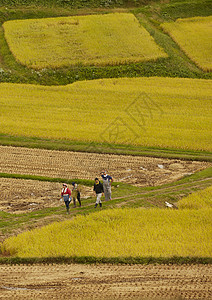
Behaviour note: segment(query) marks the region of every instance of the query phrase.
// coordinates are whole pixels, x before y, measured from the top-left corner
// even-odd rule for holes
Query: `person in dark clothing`
[[[93,190],[96,195],[96,198],[95,209],[98,205],[99,203],[100,207],[102,207],[101,196],[102,196],[104,192],[103,188],[103,184],[100,182],[98,178],[95,178],[95,181]]]

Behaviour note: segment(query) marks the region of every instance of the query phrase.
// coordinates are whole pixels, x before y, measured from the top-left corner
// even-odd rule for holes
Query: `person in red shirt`
[[[63,199],[65,203],[66,206],[67,214],[69,214],[69,205],[70,203],[72,198],[71,197],[71,190],[68,188],[66,183],[63,183],[63,187],[61,193],[61,200]]]

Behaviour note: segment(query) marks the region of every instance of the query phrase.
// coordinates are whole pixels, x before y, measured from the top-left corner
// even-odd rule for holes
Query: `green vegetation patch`
[[[160,13],[163,18],[169,20],[175,20],[179,18],[186,18],[198,16],[208,16],[212,15],[212,4],[211,0],[189,0],[177,1],[173,0],[168,3],[165,2],[160,4]]]
[[[11,50],[18,61],[22,64],[35,69],[52,68],[60,68],[66,66],[72,66],[81,64],[86,65],[113,65],[152,60],[162,57],[167,57],[167,55],[154,41],[150,35],[139,23],[133,14],[127,13],[113,13],[102,15],[93,15],[69,17],[10,21],[4,23],[5,36]]]
[[[36,257],[32,258],[10,257],[0,257],[0,264],[17,265],[26,264],[24,265],[43,264],[47,265],[52,264],[75,264],[73,263],[82,264],[123,264],[145,264],[143,265],[152,264],[169,264],[167,265],[174,264],[180,265],[189,264],[212,264],[212,257],[171,257],[165,258],[167,257],[156,257],[158,258],[152,257],[109,257],[111,258],[103,257],[95,257],[91,256],[79,257],[74,256],[72,257],[54,257],[38,258]]]
[[[65,85],[76,81],[89,80],[104,78],[132,77],[155,76],[170,77],[193,78],[202,78],[207,79],[212,78],[212,72],[205,72],[196,66],[182,51],[176,43],[172,40],[170,36],[163,32],[160,27],[160,23],[182,17],[186,16],[188,17],[206,15],[211,15],[212,8],[211,1],[193,1],[172,3],[151,2],[151,5],[142,6],[138,8],[133,7],[135,4],[130,8],[113,9],[109,8],[90,9],[86,8],[76,10],[71,8],[71,6],[64,8],[51,5],[47,7],[42,6],[32,7],[18,6],[14,8],[10,6],[4,7],[0,7],[0,23],[10,20],[27,19],[51,18],[93,14],[101,14],[112,13],[116,11],[129,13],[133,12],[140,23],[154,39],[155,42],[168,54],[167,58],[163,57],[156,60],[143,61],[136,63],[100,66],[98,65],[93,66],[80,64],[74,66],[62,67],[58,69],[45,68],[41,70],[34,70],[22,65],[16,61],[7,44],[2,27],[0,29],[0,81],[5,82],[28,83],[46,85]],[[169,8],[181,5],[179,9],[179,14],[173,10],[171,15]],[[45,1],[45,5],[52,3]],[[20,1],[14,1],[18,5]],[[195,2],[195,10],[192,9]],[[26,6],[27,1],[23,0]],[[83,5],[86,4],[83,0]]]
[[[212,153],[204,151],[197,151],[177,149],[171,149],[151,147],[147,147],[132,145],[115,144],[105,143],[89,142],[75,141],[60,139],[52,139],[32,137],[16,136],[8,135],[4,134],[0,134],[0,144],[4,146],[11,146],[31,148],[46,149],[53,150],[74,151],[96,153],[127,155],[142,156],[152,157],[169,158],[174,158],[186,160],[190,160],[205,161],[212,162]]]

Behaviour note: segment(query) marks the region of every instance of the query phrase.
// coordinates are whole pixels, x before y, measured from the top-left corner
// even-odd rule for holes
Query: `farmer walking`
[[[80,189],[78,185],[74,182],[72,182],[72,195],[74,206],[75,209],[76,205],[76,199],[77,199],[79,203],[79,207],[81,207],[80,193]]]
[[[113,178],[109,175],[105,172],[107,171],[102,171],[101,174],[101,176],[103,180],[103,186],[105,198],[106,201],[111,200],[111,183],[113,182]]]
[[[66,183],[63,183],[63,187],[61,193],[61,200],[63,199],[65,203],[67,212],[68,215],[69,213],[69,205],[71,201],[71,190],[68,188]]]
[[[101,196],[102,196],[104,192],[103,188],[103,184],[100,182],[98,178],[95,178],[95,181],[93,189],[94,193],[95,193],[97,198],[96,197],[95,209],[98,205],[99,203],[100,207],[102,207]]]

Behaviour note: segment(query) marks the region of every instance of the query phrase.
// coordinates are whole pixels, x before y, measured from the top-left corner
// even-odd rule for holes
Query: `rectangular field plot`
[[[197,66],[205,71],[212,71],[212,16],[207,17],[199,17],[183,19],[179,19],[175,22],[161,24],[162,27],[173,39],[181,48],[193,62],[195,62]]]
[[[39,137],[54,139],[62,139],[92,142],[103,142],[111,144],[132,144],[145,146],[212,151],[212,99],[211,95],[212,85],[212,80],[173,78],[164,78],[152,77],[150,78],[137,78],[107,79],[79,82],[65,86],[44,86],[21,84],[12,84],[4,83],[0,84],[0,92],[1,96],[0,133],[20,136]]]
[[[80,64],[87,65],[113,65],[136,62],[152,60],[162,57],[167,57],[167,54],[158,46],[150,35],[139,23],[133,14],[127,13],[111,13],[113,14],[99,15],[78,16],[41,19],[8,21],[3,25],[7,42],[11,51],[17,60],[22,64],[34,69],[51,68],[59,68],[65,66],[71,66]]]

